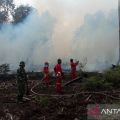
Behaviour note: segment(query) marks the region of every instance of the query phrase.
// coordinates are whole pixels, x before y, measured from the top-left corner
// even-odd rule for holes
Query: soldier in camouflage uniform
[[[18,95],[17,100],[19,101],[23,101],[23,98],[24,94],[28,95],[29,94],[28,90],[28,86],[27,79],[28,81],[27,75],[24,68],[25,68],[25,63],[22,61],[21,61],[19,66],[20,66],[18,70],[17,71],[17,77],[18,91]]]

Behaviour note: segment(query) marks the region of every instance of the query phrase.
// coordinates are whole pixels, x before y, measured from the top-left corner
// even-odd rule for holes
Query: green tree
[[[10,65],[8,64],[4,64],[0,65],[0,73],[3,74],[7,74],[10,70]]]
[[[13,23],[16,24],[23,22],[29,14],[31,12],[32,8],[28,6],[24,6],[22,5],[20,6],[14,10],[13,19],[14,20]]]
[[[8,22],[11,14],[13,13],[15,6],[13,2],[13,0],[0,0],[0,24],[3,23],[4,23]]]
[[[32,7],[28,6],[21,5],[21,6],[16,7],[14,3],[14,0],[0,0],[0,27],[5,23],[11,23],[12,21],[13,24],[17,24],[23,22],[32,10]]]

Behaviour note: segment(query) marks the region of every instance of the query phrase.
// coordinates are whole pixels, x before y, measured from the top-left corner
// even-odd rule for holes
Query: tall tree
[[[22,5],[20,6],[14,10],[13,19],[14,20],[13,23],[16,24],[23,22],[29,14],[31,12],[32,8],[28,6],[24,6]]]
[[[31,11],[32,9],[32,7],[28,6],[23,6],[25,5],[18,6],[17,9],[13,1],[15,0],[0,0],[0,26],[4,24],[4,23],[8,23],[12,22],[13,24],[17,24],[24,21],[27,17]]]
[[[12,14],[13,13],[15,6],[13,2],[13,0],[0,0],[0,23],[3,23],[8,22],[10,17],[9,18],[10,14]]]

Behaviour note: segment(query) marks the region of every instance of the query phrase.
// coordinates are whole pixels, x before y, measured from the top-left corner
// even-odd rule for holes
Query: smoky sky
[[[61,8],[56,2],[53,8],[45,6],[44,5],[38,9],[39,4],[30,14],[24,22],[18,25],[14,26],[10,24],[5,24],[0,32],[0,64],[5,63],[10,63],[12,69],[16,69],[20,61],[22,60],[26,62],[28,69],[33,65],[39,66],[44,64],[45,60],[53,64],[57,64],[56,63],[57,58],[62,58],[64,62],[69,62],[69,59],[72,58],[82,61],[87,57],[87,61],[86,70],[102,70],[109,67],[111,64],[115,64],[118,59],[118,13],[116,8],[106,12],[102,11],[104,10],[99,10],[89,13],[83,15],[80,9],[72,8],[69,13],[68,8],[71,7],[70,4],[67,9],[65,5]],[[50,5],[53,6],[53,4],[49,2]],[[61,10],[56,9],[60,8]],[[43,11],[42,9],[45,7]],[[73,16],[74,13],[74,18]]]
[[[111,10],[109,14],[107,16],[101,11],[99,11],[92,15],[89,14],[85,16],[84,20],[84,24],[76,31],[75,38],[76,38],[74,42],[73,40],[74,46],[72,52],[77,56],[87,56],[88,61],[88,65],[89,69],[104,69],[112,64],[116,64],[118,59],[118,47],[119,40],[118,35],[119,37],[118,28],[118,15],[117,10]],[[79,48],[79,50],[76,50],[76,48]]]
[[[0,34],[0,63],[10,63],[12,67],[16,68],[16,66],[21,60],[29,62],[32,64],[40,64],[40,62],[46,58],[49,54],[49,50],[51,45],[50,41],[52,34],[55,22],[55,20],[47,11],[45,12],[41,15],[38,14],[37,11],[33,11],[28,17],[25,21],[25,22],[15,26],[10,25],[12,24],[7,24],[3,26],[1,31]]]

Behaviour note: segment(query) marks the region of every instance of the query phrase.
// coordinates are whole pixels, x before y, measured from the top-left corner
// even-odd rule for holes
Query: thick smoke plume
[[[55,64],[57,58],[62,58],[64,62],[69,61],[70,57],[77,59],[81,61],[87,58],[87,62],[86,69],[89,70],[102,70],[117,62],[118,58],[118,14],[117,9],[108,8],[112,10],[104,12],[100,10],[95,12],[92,9],[90,14],[87,10],[85,13],[81,11],[81,9],[76,8],[76,4],[63,5],[67,3],[61,4],[57,1],[58,2],[51,1],[47,3],[41,1],[40,5],[33,1],[33,4],[36,9],[31,12],[31,13],[24,22],[16,26],[10,25],[12,24],[7,24],[3,26],[0,32],[0,64],[5,63],[10,63],[12,68],[12,69],[16,69],[18,65],[21,60],[25,61],[27,64],[27,68],[30,69],[35,65],[40,67],[45,61],[49,61],[50,63]],[[42,68],[36,68],[39,70]]]
[[[78,29],[76,33],[76,37],[75,41],[72,42],[74,43],[73,46],[74,46],[72,50],[73,54],[74,54],[77,56],[87,56],[88,61],[88,65],[87,68],[91,70],[97,69],[95,70],[102,70],[112,65],[110,64],[116,64],[118,59],[118,47],[119,40],[118,35],[119,37],[118,28],[118,15],[116,10],[111,10],[111,11],[106,17],[104,13],[100,11],[92,15],[87,15],[84,20],[84,24]],[[79,48],[79,50],[75,49],[78,48]]]
[[[33,11],[26,20],[25,22],[16,26],[12,26],[11,24],[4,25],[0,33],[0,55],[0,62],[1,64],[5,62],[11,64],[13,69],[16,68],[16,64],[18,67],[19,61],[23,60],[24,61],[29,65],[37,65],[44,61],[45,60],[49,60],[52,53],[51,54],[52,43],[50,43],[55,22],[55,19],[47,12],[46,12],[41,15],[40,15],[35,11]]]

